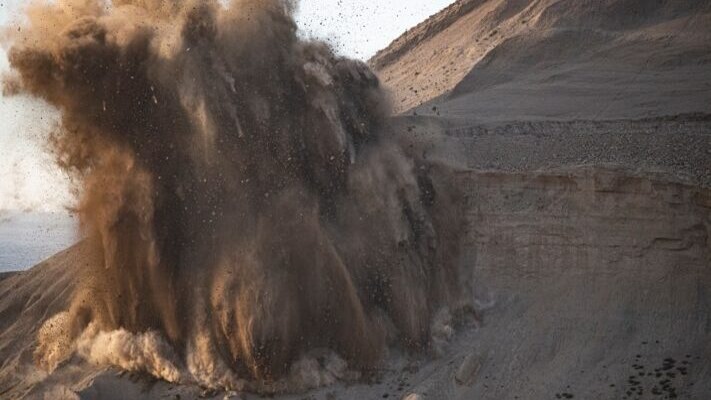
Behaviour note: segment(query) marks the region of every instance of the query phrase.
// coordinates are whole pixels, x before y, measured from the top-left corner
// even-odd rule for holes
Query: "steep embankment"
[[[533,119],[593,119],[636,118],[694,112],[710,112],[711,99],[711,3],[687,0],[677,1],[615,0],[594,1],[550,0],[483,1],[462,0],[408,32],[370,60],[385,84],[391,88],[398,112],[402,112],[425,103],[417,113],[436,114],[467,122]]]
[[[709,317],[711,277],[711,191],[675,183],[656,175],[636,176],[614,170],[584,169],[540,174],[465,173],[462,180],[469,194],[469,258],[480,293],[490,291],[497,304],[485,318],[485,325],[469,345],[470,355],[459,369],[461,385],[454,391],[460,398],[503,399],[546,399],[567,393],[583,399],[618,399],[633,393],[633,398],[649,398],[659,394],[682,398],[704,399],[711,391],[711,370],[705,361],[711,357],[711,327]]]

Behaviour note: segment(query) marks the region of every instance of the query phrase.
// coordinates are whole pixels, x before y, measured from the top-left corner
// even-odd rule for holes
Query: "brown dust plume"
[[[94,362],[143,371],[170,381],[231,388],[244,387],[246,382],[275,382],[308,363],[330,363],[329,370],[369,371],[377,366],[389,345],[420,351],[429,345],[433,318],[437,312],[456,303],[460,293],[457,261],[461,228],[457,196],[442,167],[407,157],[388,137],[388,104],[377,79],[365,64],[337,56],[325,43],[300,38],[292,15],[297,5],[287,0],[180,1],[124,0],[62,0],[28,6],[28,24],[13,34],[9,60],[17,75],[8,86],[51,103],[61,112],[61,124],[50,141],[60,166],[75,178],[79,198],[77,208],[88,239],[102,250],[104,265],[84,267],[70,311],[52,319],[61,329],[45,327],[39,334],[38,361],[51,369],[74,352]]]

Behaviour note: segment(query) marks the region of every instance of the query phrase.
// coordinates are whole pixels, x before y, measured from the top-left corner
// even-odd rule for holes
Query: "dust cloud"
[[[417,352],[431,347],[434,316],[457,305],[461,293],[458,260],[462,224],[459,196],[444,167],[409,157],[388,137],[388,101],[376,77],[364,63],[339,57],[325,44],[300,38],[292,16],[297,4],[291,1],[255,0],[172,2],[145,0],[60,0],[28,5],[26,26],[11,35],[10,61],[16,75],[6,81],[15,91],[41,98],[61,111],[61,122],[50,141],[59,166],[73,177],[79,200],[76,208],[89,241],[102,250],[105,265],[83,267],[71,308],[40,333],[37,360],[51,370],[73,353],[97,364],[145,372],[167,380],[216,387],[276,391],[331,383],[355,371],[366,374],[378,366],[391,345]]]

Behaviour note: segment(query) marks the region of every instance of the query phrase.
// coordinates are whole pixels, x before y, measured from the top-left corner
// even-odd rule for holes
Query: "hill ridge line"
[[[367,63],[376,70],[392,64],[412,48],[418,45],[449,27],[462,17],[487,2],[487,0],[458,0],[409,29],[393,41],[386,47],[376,52],[374,56],[369,59]]]

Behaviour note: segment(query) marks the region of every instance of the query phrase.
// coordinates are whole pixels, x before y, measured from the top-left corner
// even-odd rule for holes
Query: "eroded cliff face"
[[[711,357],[709,316],[711,280],[711,190],[675,183],[659,175],[636,176],[628,171],[589,168],[541,173],[462,172],[462,182],[468,194],[468,212],[467,259],[473,270],[475,291],[495,305],[484,316],[484,327],[471,339],[469,356],[461,361],[455,393],[461,398],[518,398],[541,399],[567,393],[579,398],[622,398],[627,392],[701,398],[711,392],[710,373],[704,361]]]
[[[651,276],[665,270],[668,274],[677,267],[688,273],[708,273],[711,254],[711,190],[669,181],[662,176],[641,176],[614,169],[579,168],[541,173],[461,172],[462,184],[467,187],[469,217],[468,248],[476,254],[475,267],[477,278],[500,288],[516,292],[528,290],[542,280],[557,279],[566,274],[607,276],[612,275],[639,274],[636,283],[655,281]],[[518,279],[521,275],[532,279]]]

